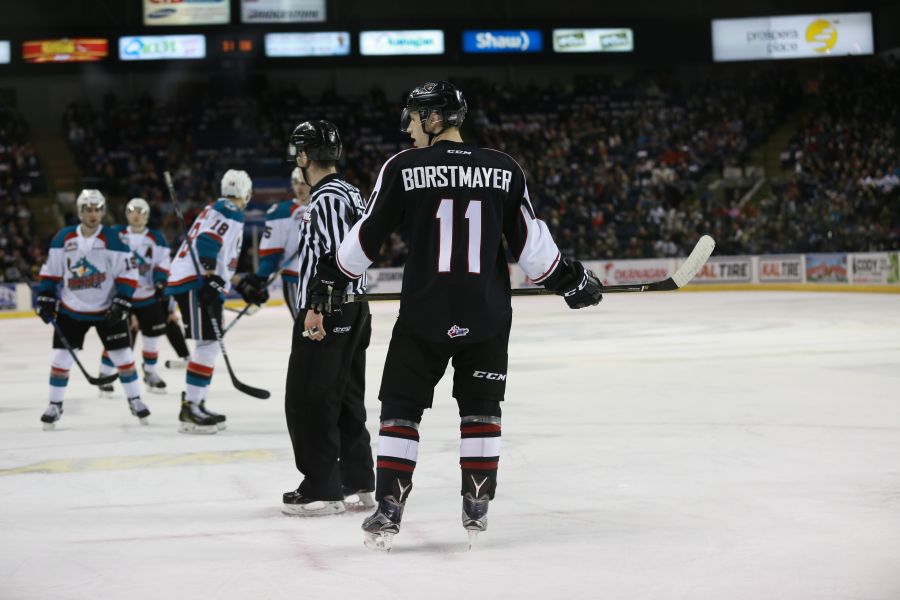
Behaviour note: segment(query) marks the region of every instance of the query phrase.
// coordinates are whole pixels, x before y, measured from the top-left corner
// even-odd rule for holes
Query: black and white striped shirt
[[[359,189],[340,179],[337,174],[330,174],[321,180],[311,189],[309,206],[302,219],[300,229],[298,264],[299,283],[298,290],[298,308],[303,309],[308,308],[307,288],[315,274],[315,268],[321,255],[330,253],[334,254],[348,232],[361,217],[365,209],[365,202],[360,193]],[[350,283],[346,292],[356,295],[365,291],[366,279],[365,273],[360,279]]]

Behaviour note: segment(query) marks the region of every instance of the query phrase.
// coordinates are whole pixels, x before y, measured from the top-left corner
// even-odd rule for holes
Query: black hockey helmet
[[[303,150],[309,159],[315,161],[336,161],[340,159],[342,152],[342,144],[338,128],[333,123],[324,120],[304,121],[296,126],[291,135],[288,147],[288,162],[295,163],[297,155]]]
[[[435,82],[428,82],[412,90],[407,97],[406,105],[402,112],[401,119],[401,131],[406,132],[411,119],[411,112],[417,111],[424,127],[425,121],[432,112],[439,112],[446,127],[460,127],[467,113],[467,103],[463,94],[454,84],[444,81]]]

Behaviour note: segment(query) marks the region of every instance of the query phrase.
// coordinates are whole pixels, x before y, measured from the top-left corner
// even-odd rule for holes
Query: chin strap
[[[426,127],[426,121],[428,117],[420,119],[422,129],[428,136],[428,145],[431,146],[433,142],[434,138],[440,135],[446,128],[446,126],[442,127],[440,131],[435,132],[431,133],[427,132]],[[445,123],[444,122],[442,117],[441,124]]]

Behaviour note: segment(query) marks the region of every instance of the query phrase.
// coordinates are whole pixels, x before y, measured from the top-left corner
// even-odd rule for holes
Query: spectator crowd
[[[44,179],[35,149],[28,141],[28,126],[17,113],[6,107],[0,105],[0,282],[12,283],[31,280],[42,263],[44,254],[40,241],[35,234],[34,221],[26,200],[30,195],[44,191]]]
[[[458,81],[469,100],[470,111],[463,129],[467,141],[508,152],[525,168],[534,207],[549,226],[564,253],[585,258],[635,258],[683,255],[704,232],[715,236],[720,254],[879,250],[900,248],[900,167],[898,147],[900,80],[896,66],[873,60],[833,65],[809,83],[787,67],[744,71],[735,79],[718,75],[686,81],[667,76],[620,79],[607,76],[581,76],[563,85],[498,85],[479,80]],[[344,135],[345,156],[340,167],[344,176],[368,194],[385,159],[410,144],[397,127],[402,97],[390,98],[378,88],[358,97],[307,96],[296,87],[265,87],[246,94],[216,94],[214,90],[184,88],[176,98],[162,103],[147,94],[128,101],[109,94],[99,106],[73,103],[64,114],[64,131],[88,186],[110,195],[147,197],[153,210],[152,220],[174,240],[180,233],[160,178],[163,170],[172,170],[190,218],[217,194],[219,176],[229,167],[249,170],[257,191],[269,190],[269,198],[288,195],[285,141],[297,122],[320,117],[336,122]],[[793,114],[803,117],[783,156],[784,174],[769,174],[761,201],[740,202],[715,196],[704,185],[730,167],[746,165],[754,152]],[[0,180],[13,182],[18,199],[27,193],[21,185],[36,185],[28,169],[40,169],[32,149],[21,142],[21,126],[6,118],[0,164],[13,145],[16,166],[0,172]],[[33,252],[12,242],[31,221],[26,206],[16,201],[4,206],[1,243],[26,264]],[[407,247],[399,231],[384,247],[378,266],[402,265]]]

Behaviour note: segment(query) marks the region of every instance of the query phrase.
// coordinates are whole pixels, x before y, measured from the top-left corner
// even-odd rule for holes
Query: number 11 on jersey
[[[437,210],[436,218],[439,223],[438,272],[451,272],[451,261],[453,241],[454,199],[442,199]],[[468,223],[468,241],[467,256],[468,272],[474,274],[480,274],[481,237],[482,233],[482,202],[478,200],[471,200],[466,208],[465,217]]]

